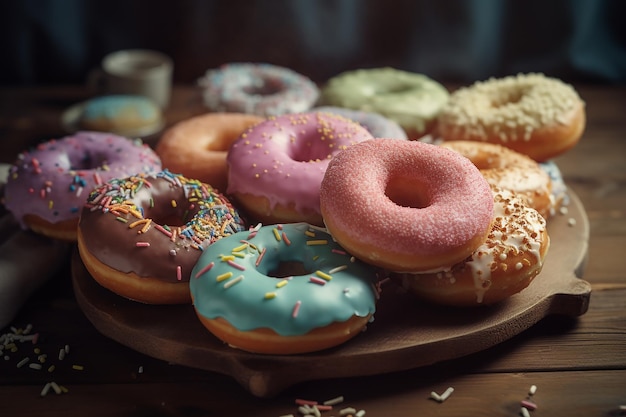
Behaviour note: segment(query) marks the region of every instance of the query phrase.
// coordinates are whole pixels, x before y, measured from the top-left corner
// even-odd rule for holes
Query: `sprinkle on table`
[[[454,392],[454,388],[453,387],[449,387],[441,394],[439,394],[434,391],[433,390],[430,394],[430,398],[434,399],[436,401],[441,403],[448,399],[450,395]]]
[[[322,402],[325,405],[336,405],[341,403],[344,401],[344,397],[342,396],[338,396]]]
[[[534,411],[536,408],[537,410],[537,405],[534,403],[528,400],[522,400],[521,402],[521,406],[526,408],[531,411]]]

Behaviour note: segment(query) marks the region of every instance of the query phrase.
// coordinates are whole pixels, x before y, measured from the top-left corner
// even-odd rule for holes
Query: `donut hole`
[[[416,86],[415,85],[398,83],[392,85],[384,86],[381,90],[376,92],[376,94],[397,94],[413,90],[415,90]]]
[[[238,137],[240,132],[236,130],[235,131],[226,133],[222,135],[216,135],[212,136],[210,141],[207,141],[203,148],[205,151],[222,152],[227,152],[232,144]]]
[[[283,89],[282,85],[275,81],[271,80],[267,80],[261,84],[250,84],[241,88],[245,93],[249,95],[253,95],[268,96],[280,93]]]
[[[180,215],[177,215],[173,213],[167,216],[155,219],[153,219],[154,222],[161,225],[171,227],[180,227],[186,224],[186,222],[182,219]]]
[[[420,209],[428,207],[431,203],[431,195],[425,184],[415,179],[400,176],[390,177],[385,189],[385,195],[394,203],[399,206],[403,207]]]
[[[318,134],[317,132],[309,134],[301,135],[292,143],[288,150],[288,155],[293,161],[306,163],[319,161],[327,159],[331,156],[328,145],[325,141],[313,136]]]
[[[518,89],[503,92],[491,98],[491,106],[494,108],[498,108],[503,107],[509,105],[514,105],[518,103],[522,98],[525,94],[524,90]]]
[[[300,276],[310,274],[314,272],[310,269],[306,267],[304,263],[299,261],[280,261],[277,265],[269,270],[266,275],[270,277],[277,278],[284,278],[294,276]]]
[[[83,155],[69,156],[69,170],[73,171],[88,170],[96,169],[108,164],[108,160],[107,155],[100,153],[84,153]]]
[[[486,152],[485,153],[477,155],[471,159],[472,163],[480,170],[489,170],[501,168],[505,168],[504,162],[504,158],[500,155],[492,153]]]
[[[158,202],[143,204],[143,210],[147,217],[150,217],[154,223],[172,228],[185,226],[197,213],[197,210],[188,208],[190,207],[179,202],[176,207],[171,207],[171,200]],[[154,204],[151,208],[150,204]]]

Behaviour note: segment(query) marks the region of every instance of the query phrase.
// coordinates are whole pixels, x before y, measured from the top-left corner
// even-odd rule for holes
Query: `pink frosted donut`
[[[76,241],[80,209],[93,188],[114,178],[143,173],[157,172],[161,170],[160,158],[147,145],[115,134],[83,131],[60,139],[53,139],[39,145],[34,149],[21,153],[11,168],[5,191],[5,204],[24,228],[29,228],[38,233],[55,238],[68,241]]]
[[[466,258],[486,239],[493,217],[494,203],[490,187],[480,172],[469,160],[450,150],[426,143],[388,139],[374,139],[351,147],[337,155],[330,163],[322,182],[320,196],[321,209],[326,226],[337,242],[356,257],[370,263],[393,271],[416,272],[443,270]]]
[[[320,185],[328,164],[336,154],[356,143],[374,138],[369,132],[357,123],[340,116],[327,113],[312,112],[285,115],[268,119],[249,128],[233,144],[227,156],[227,161],[229,168],[227,193],[234,198],[253,220],[265,223],[282,223],[305,222],[317,225],[323,225],[319,203]]]

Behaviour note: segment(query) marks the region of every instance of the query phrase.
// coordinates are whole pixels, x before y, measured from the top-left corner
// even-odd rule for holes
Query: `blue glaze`
[[[557,165],[554,161],[546,161],[538,164],[550,177],[552,186],[552,195],[553,205],[560,205],[565,206],[569,204],[569,198],[567,194],[567,187],[565,183],[560,170]]]
[[[377,271],[373,268],[353,258],[334,242],[329,234],[305,223],[284,224],[281,231],[274,225],[261,227],[253,238],[250,232],[241,232],[222,239],[209,246],[200,257],[191,274],[190,288],[197,313],[209,319],[222,317],[240,331],[248,331],[260,328],[269,328],[281,335],[292,336],[308,333],[312,329],[347,320],[353,316],[365,317],[375,312]],[[283,278],[268,277],[269,272],[277,269],[282,262],[301,262],[308,274],[287,279],[284,286],[280,287]],[[238,252],[244,257],[235,257],[233,262],[246,269],[240,271],[221,257],[231,255],[234,248],[241,247],[241,240],[252,244]],[[345,264],[347,269],[330,274],[331,279],[327,280],[315,274],[318,270],[326,273]],[[285,238],[276,239],[274,228],[282,235],[283,231],[292,244],[286,244]],[[327,240],[327,244],[307,245],[307,241]],[[297,301],[301,302],[297,317],[291,316]],[[215,265],[208,271],[196,278],[212,261]],[[218,277],[232,272],[231,277],[218,282]],[[310,281],[311,277],[324,281],[324,286]],[[240,281],[228,287],[229,283],[240,276],[244,276]],[[264,249],[264,254],[257,268],[255,264]],[[266,294],[274,294],[273,298],[266,298]]]
[[[119,117],[130,111],[134,112],[139,118],[147,120],[152,120],[158,117],[158,110],[154,103],[147,98],[142,96],[126,95],[111,95],[98,97],[90,100],[86,103],[83,115],[83,120],[93,120],[102,118],[111,119]]]

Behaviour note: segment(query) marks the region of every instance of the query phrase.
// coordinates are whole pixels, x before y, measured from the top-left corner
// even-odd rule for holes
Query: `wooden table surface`
[[[349,407],[365,411],[367,416],[517,416],[532,384],[538,388],[532,400],[537,406],[531,416],[618,416],[626,396],[626,87],[576,85],[587,106],[587,127],[581,142],[572,150],[556,159],[567,183],[584,204],[590,223],[589,257],[583,276],[593,287],[588,312],[579,317],[549,316],[531,328],[496,346],[471,355],[416,369],[375,376],[305,382],[292,387],[271,398],[256,398],[228,376],[172,364],[147,356],[121,345],[98,332],[78,307],[71,285],[69,265],[30,298],[12,324],[17,330],[30,326],[41,335],[36,345],[20,344],[17,351],[0,358],[0,414],[8,416],[267,416],[299,415],[294,399],[301,398],[321,401],[343,395],[344,402],[334,410],[322,412],[324,416],[338,415],[341,408]],[[80,87],[47,87],[43,88],[5,88],[0,91],[0,162],[12,162],[19,151],[39,141],[64,135],[60,117],[64,110],[88,97]],[[167,114],[167,125],[204,112],[198,92],[191,86],[176,86]],[[35,355],[36,348],[49,357],[48,364],[56,364],[53,372],[16,366],[23,357]],[[52,380],[67,391],[57,395],[52,391],[43,398],[40,394],[44,385]],[[431,391],[441,393],[449,387],[455,388],[452,394],[443,404],[429,399]],[[62,361],[56,357],[67,344],[69,352]],[[0,335],[13,330],[0,328]],[[151,143],[158,139],[157,135],[146,140]]]

